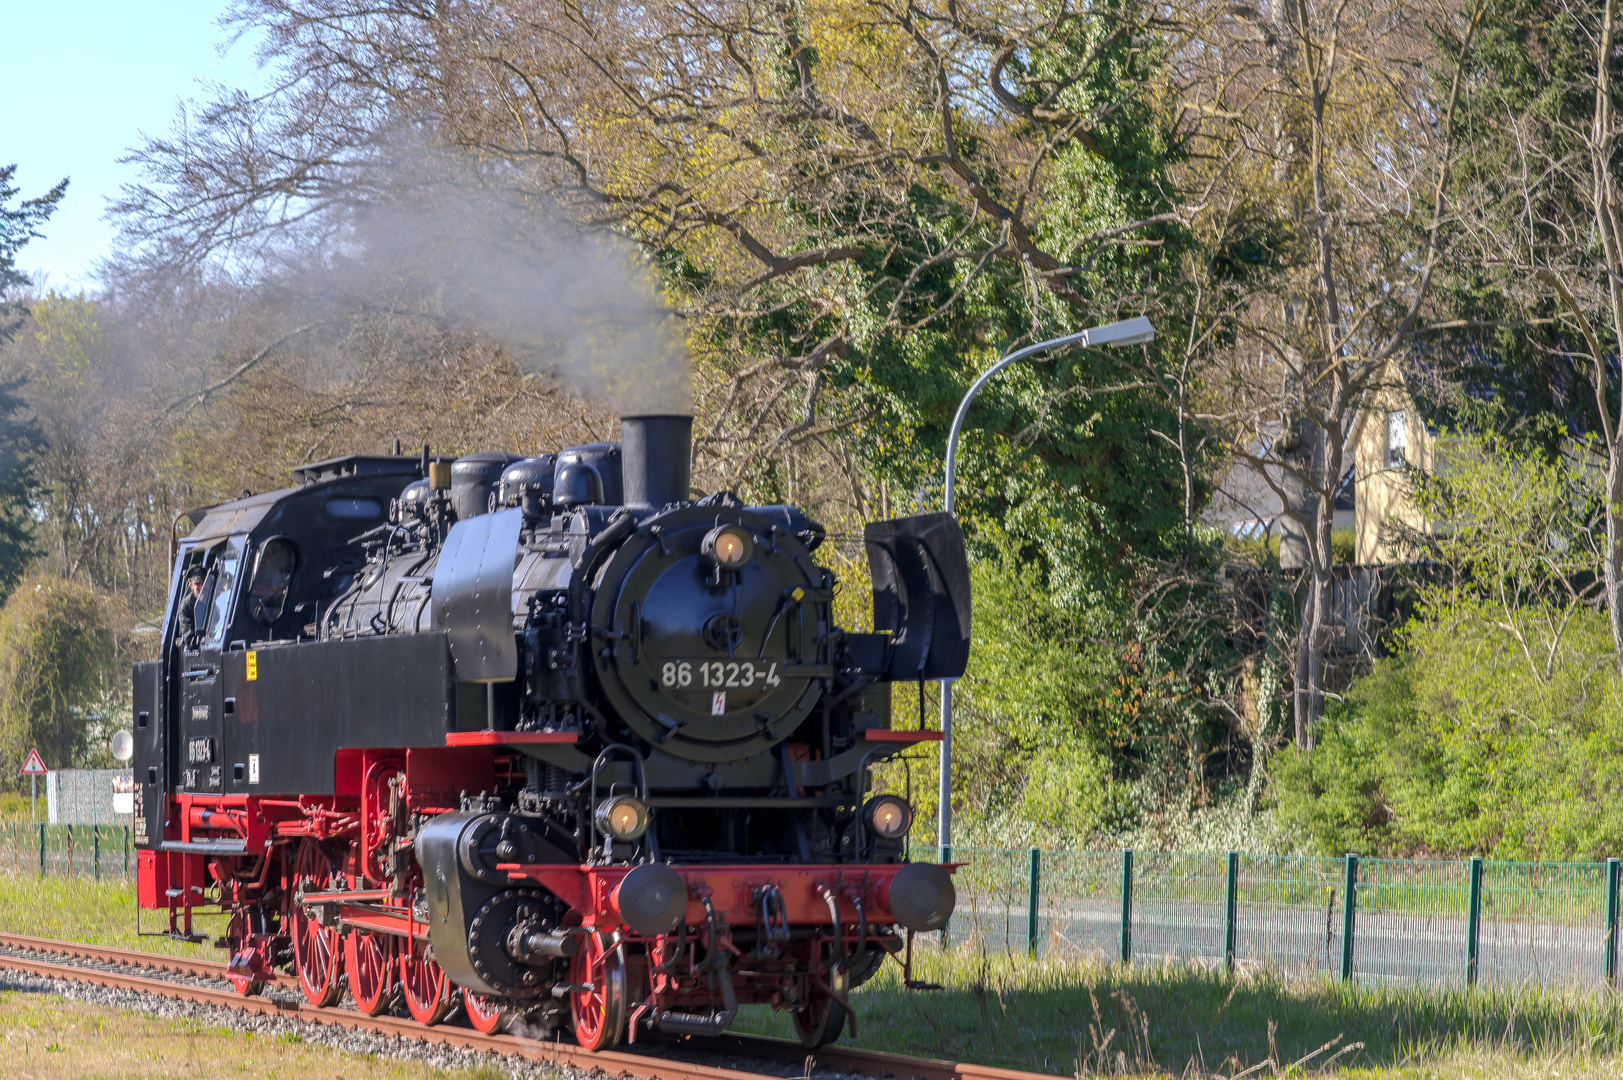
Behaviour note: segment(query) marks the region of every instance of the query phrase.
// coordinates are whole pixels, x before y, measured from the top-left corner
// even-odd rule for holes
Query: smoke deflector
[[[464,682],[507,682],[517,677],[518,655],[512,624],[512,582],[523,519],[522,511],[514,507],[456,522],[450,531],[434,570],[431,598],[432,629],[446,631],[458,679]]]
[[[873,581],[874,631],[890,633],[886,677],[897,681],[958,678],[964,673],[969,652],[971,624],[970,582],[963,536],[955,516],[945,512],[869,523],[863,533]]]

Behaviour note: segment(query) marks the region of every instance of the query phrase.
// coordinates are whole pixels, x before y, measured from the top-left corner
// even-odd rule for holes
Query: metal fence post
[[[42,877],[46,873],[46,827],[44,823],[39,823],[38,828],[39,854],[39,872]]]
[[[1466,976],[1468,986],[1473,986],[1477,983],[1480,924],[1481,894],[1483,860],[1479,855],[1470,858],[1469,875],[1467,936],[1467,965]]]
[[[944,844],[939,847],[940,864],[946,865],[952,862],[953,849],[951,844]],[[943,923],[941,930],[941,942],[944,949],[950,945],[950,919]]]
[[[1124,849],[1122,853],[1120,940],[1120,959],[1123,964],[1131,963],[1133,863],[1133,853],[1131,849]]]
[[[1356,909],[1356,894],[1358,878],[1359,856],[1349,852],[1345,858],[1341,965],[1340,976],[1342,982],[1350,982],[1353,976]]]
[[[1028,880],[1028,913],[1027,936],[1028,955],[1035,957],[1038,949],[1038,935],[1041,857],[1041,850],[1035,846],[1030,848],[1030,858]]]
[[[1224,959],[1225,971],[1231,974],[1234,972],[1236,944],[1239,852],[1230,851],[1227,855],[1227,864],[1225,910]]]
[[[92,829],[93,851],[93,878],[99,881],[100,875],[100,855],[99,832],[99,825],[93,825]]]
[[[1604,973],[1607,984],[1615,988],[1618,984],[1618,935],[1620,878],[1623,878],[1623,861],[1618,858],[1608,858],[1606,866],[1605,939]]]
[[[129,826],[122,826],[123,839],[123,874],[127,879],[129,872],[129,862],[130,830]]]

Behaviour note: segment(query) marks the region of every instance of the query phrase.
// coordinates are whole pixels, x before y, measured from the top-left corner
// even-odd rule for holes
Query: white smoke
[[[546,196],[526,189],[526,176],[510,166],[482,165],[465,156],[423,147],[401,138],[389,145],[329,254],[297,275],[309,282],[312,275],[350,304],[370,303],[496,338],[524,371],[555,376],[580,395],[600,400],[621,412],[689,412],[691,403],[688,357],[679,320],[659,298],[655,276],[632,244],[617,235],[572,223]]]

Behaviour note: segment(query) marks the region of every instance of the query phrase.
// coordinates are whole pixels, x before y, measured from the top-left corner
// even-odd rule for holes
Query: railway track
[[[289,996],[241,996],[228,985],[224,963],[10,934],[0,936],[0,967],[32,975],[144,993],[244,1012],[559,1065],[585,1072],[653,1080],[779,1080],[783,1074],[754,1072],[623,1050],[593,1052],[569,1043],[522,1038],[506,1034],[487,1035],[465,1028],[442,1025],[427,1027],[411,1020],[385,1016],[374,1018],[343,1007],[319,1008]],[[726,1035],[710,1038],[683,1038],[676,1046],[677,1053],[718,1055],[791,1065],[797,1076],[824,1070],[888,1080],[1052,1080],[1040,1074],[837,1046],[810,1051],[785,1040],[745,1035]],[[297,979],[279,973],[273,986],[297,991]],[[218,982],[217,988],[182,979]]]

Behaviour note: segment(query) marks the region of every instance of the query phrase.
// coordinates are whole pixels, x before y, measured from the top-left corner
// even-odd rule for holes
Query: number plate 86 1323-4
[[[669,689],[704,689],[713,690],[736,689],[758,689],[776,687],[781,683],[780,664],[776,661],[676,659],[662,661],[659,667],[660,686]]]

